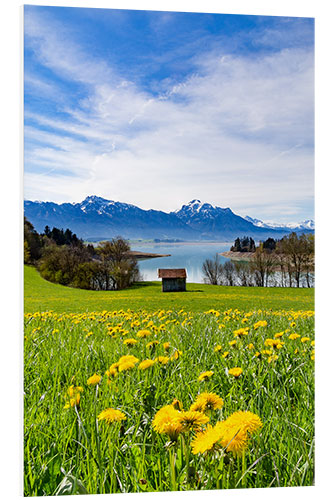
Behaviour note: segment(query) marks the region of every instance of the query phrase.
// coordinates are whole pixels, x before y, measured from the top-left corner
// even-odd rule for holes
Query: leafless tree
[[[241,286],[252,286],[253,282],[253,274],[251,270],[250,263],[248,262],[239,261],[235,261],[234,266],[235,274],[238,279]]]
[[[231,261],[226,261],[223,265],[223,278],[226,284],[230,286],[234,286],[235,284],[235,267],[233,262]]]
[[[254,278],[257,286],[262,286],[260,287],[268,286],[268,282],[269,278],[273,273],[277,265],[277,260],[273,252],[266,251],[261,244],[256,250],[250,264],[251,269],[254,274]]]
[[[292,286],[292,280],[294,279],[297,287],[300,287],[302,274],[305,274],[308,286],[310,285],[310,276],[314,268],[314,237],[312,234],[308,235],[304,234],[298,235],[294,232],[289,235],[284,237],[278,244],[278,253],[283,256],[286,268],[289,278],[289,286]]]
[[[204,275],[205,282],[209,284],[216,285],[220,285],[221,283],[223,272],[223,266],[220,261],[219,255],[217,253],[213,259],[206,259],[203,264],[202,271]]]

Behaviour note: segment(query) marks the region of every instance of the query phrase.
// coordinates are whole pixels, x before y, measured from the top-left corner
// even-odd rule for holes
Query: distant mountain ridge
[[[128,239],[179,239],[187,241],[210,240],[228,240],[245,235],[258,239],[273,237],[277,238],[289,233],[292,229],[285,227],[276,228],[257,225],[260,220],[237,216],[230,208],[222,208],[206,203],[202,203],[198,200],[193,200],[176,211],[168,213],[157,210],[144,210],[134,205],[110,200],[96,196],[89,196],[79,203],[65,203],[59,204],[52,202],[30,201],[24,201],[24,209],[25,215],[38,232],[43,232],[46,225],[50,227],[68,228],[81,238],[89,240],[107,239],[119,235]],[[299,230],[307,231],[312,230],[303,228]]]
[[[250,216],[245,216],[244,218],[258,227],[267,228],[278,230],[299,231],[314,231],[315,228],[315,224],[313,220],[306,220],[302,222],[298,223],[289,223],[285,224],[269,222],[264,222],[258,219],[249,217]]]

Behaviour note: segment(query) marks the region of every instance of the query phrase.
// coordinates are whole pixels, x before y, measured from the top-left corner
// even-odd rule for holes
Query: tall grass
[[[190,313],[175,309],[150,311],[119,311],[94,313],[63,313],[45,312],[25,315],[25,364],[24,369],[25,431],[24,490],[26,496],[61,494],[65,491],[96,493],[185,490],[190,489],[243,488],[312,485],[314,473],[314,382],[313,371],[314,345],[312,312],[256,310],[252,311],[224,310],[201,313]],[[172,445],[166,435],[155,432],[152,425],[156,411],[178,399],[186,411],[201,392],[212,392],[223,398],[224,406],[210,413],[210,421],[212,425],[239,410],[249,410],[261,418],[263,426],[251,439],[243,458],[222,450],[195,455],[189,447],[195,432],[182,435]],[[132,353],[138,360],[168,358],[166,364],[157,361],[148,370],[140,370],[137,363],[130,369],[108,377],[105,371],[122,356]],[[106,408],[118,409],[126,416],[125,420],[108,424],[97,416]],[[68,398],[68,387],[82,386],[79,404],[65,408]],[[278,338],[284,343],[280,348],[266,346],[264,340]],[[87,381],[95,372],[103,377],[98,385],[88,385]],[[241,367],[244,372],[237,378],[228,374],[231,367]],[[213,372],[212,376],[200,382],[198,376],[208,370]],[[138,342],[132,347],[124,345],[124,339],[135,338]],[[151,333],[146,339],[136,335],[143,328]],[[242,328],[248,328],[247,333],[238,337],[234,332]],[[148,347],[151,341],[159,341],[154,347]],[[292,333],[299,334],[296,339],[289,338]]]

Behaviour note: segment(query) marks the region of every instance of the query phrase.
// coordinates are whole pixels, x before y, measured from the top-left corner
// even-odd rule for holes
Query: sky
[[[141,208],[173,211],[193,199],[232,209],[237,214],[281,223],[296,222],[314,218],[314,20],[310,18],[220,14],[24,6],[24,199],[61,202],[80,202],[89,194],[136,205]]]

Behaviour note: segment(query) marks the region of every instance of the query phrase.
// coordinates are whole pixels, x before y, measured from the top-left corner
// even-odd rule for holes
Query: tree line
[[[252,254],[248,261],[229,261],[222,263],[218,254],[212,259],[206,259],[202,266],[205,282],[216,285],[245,286],[251,286],[314,287],[314,234],[298,234],[294,232],[277,241],[270,237],[253,248],[253,239],[245,237],[241,239],[237,238],[230,250],[236,252],[248,252]]]
[[[102,242],[96,247],[90,244],[86,244],[68,229],[62,229],[45,227],[44,233],[39,234],[28,220],[24,217],[24,263],[36,266],[42,277],[49,281],[60,284],[84,289],[101,290],[117,290],[127,288],[139,279],[139,271],[136,259],[129,255],[130,248],[129,243],[119,236],[109,241]]]

